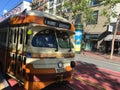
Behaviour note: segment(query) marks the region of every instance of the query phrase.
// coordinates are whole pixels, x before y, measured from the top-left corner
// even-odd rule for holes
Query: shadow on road
[[[77,64],[75,68],[73,78],[74,76],[73,81],[73,83],[79,82],[79,84],[77,84],[77,88],[78,86],[81,90],[85,90],[86,89],[83,89],[88,87],[90,88],[86,90],[120,90],[120,77],[118,77],[113,74],[112,75],[107,72],[101,71],[96,65],[84,62],[77,61],[79,62],[75,63]]]

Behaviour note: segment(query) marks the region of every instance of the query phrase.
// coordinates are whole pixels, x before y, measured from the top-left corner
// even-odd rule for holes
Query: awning
[[[112,41],[113,37],[113,35],[109,34],[111,35],[107,35],[104,39],[104,41]],[[115,40],[119,40],[120,42],[120,35],[116,35],[115,38]]]

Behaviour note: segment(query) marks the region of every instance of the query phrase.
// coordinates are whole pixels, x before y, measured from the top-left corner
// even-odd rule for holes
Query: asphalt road
[[[75,61],[79,61],[88,63],[96,65],[98,67],[99,67],[111,70],[115,71],[120,72],[120,63],[114,63],[108,60],[103,60],[92,58],[88,56],[87,57],[83,55],[77,54],[76,54],[74,59]]]

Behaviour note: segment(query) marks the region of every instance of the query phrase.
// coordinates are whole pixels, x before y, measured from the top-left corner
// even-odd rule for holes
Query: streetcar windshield
[[[56,32],[57,34],[58,41],[60,48],[73,48],[73,46],[70,40],[70,39],[69,35],[65,32],[61,31],[58,31]]]
[[[43,47],[56,48],[57,46],[57,44],[54,32],[53,30],[43,30],[45,31],[41,31],[34,36],[32,40],[32,45],[35,47]]]
[[[56,31],[56,32],[53,30],[43,30],[45,31],[41,31],[36,34],[33,38],[32,41],[32,46],[35,47],[44,47],[53,48],[57,48],[59,46],[61,48],[73,48],[73,46],[70,40],[70,39],[69,35],[65,32],[61,31]],[[58,46],[57,43],[57,39],[58,41]]]

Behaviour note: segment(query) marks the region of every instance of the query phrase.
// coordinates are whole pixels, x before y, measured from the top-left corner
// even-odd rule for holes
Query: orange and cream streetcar
[[[74,61],[73,60],[75,54],[74,51],[73,44],[72,40],[71,40],[75,32],[75,30],[74,25],[69,22],[65,19],[57,16],[46,13],[45,13],[38,11],[31,10],[14,15],[11,16],[0,23],[0,68],[2,68],[3,73],[6,74],[6,73],[14,77],[18,80],[22,82],[23,82],[24,86],[25,89],[30,90],[36,90],[45,88],[45,87],[56,82],[69,81],[71,80],[72,69],[75,65]]]

